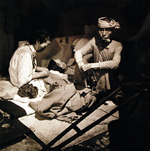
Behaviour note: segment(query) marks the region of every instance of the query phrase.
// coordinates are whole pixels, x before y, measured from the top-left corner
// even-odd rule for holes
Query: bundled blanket
[[[42,101],[35,101],[37,102],[30,101],[29,105],[40,115],[51,119],[53,118],[57,118],[59,120],[70,122],[72,122],[72,120],[76,119],[77,115],[75,112],[80,110],[84,107],[90,107],[96,100],[96,98],[93,94],[91,90],[92,89],[86,88],[82,90],[78,91],[77,91],[73,83],[66,83],[62,80],[63,81],[58,81],[54,83],[56,84],[57,82],[57,87],[55,88],[43,97]]]
[[[5,98],[8,96],[6,100],[4,98],[0,100],[0,105],[1,109],[5,111],[11,115],[12,117],[17,118],[26,115],[32,114],[36,112],[37,113],[41,116],[46,117],[51,119],[56,117],[59,121],[60,120],[68,122],[71,122],[79,116],[76,113],[84,108],[88,108],[96,101],[96,97],[93,94],[92,90],[88,88],[79,91],[75,88],[74,84],[69,81],[65,78],[57,78],[53,76],[50,76],[41,81],[31,81],[33,85],[38,87],[39,90],[37,98],[22,97],[17,94],[19,89],[13,86],[12,86],[10,82],[9,81],[5,81],[5,86],[3,83],[3,89],[1,92]],[[10,90],[10,86],[15,90],[7,93],[4,91],[8,91],[9,88]],[[45,84],[49,86],[45,88]]]

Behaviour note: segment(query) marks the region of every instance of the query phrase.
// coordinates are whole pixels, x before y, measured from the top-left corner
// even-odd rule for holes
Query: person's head
[[[50,44],[50,40],[48,32],[44,29],[45,30],[42,30],[35,32],[36,33],[32,35],[30,39],[29,37],[29,43],[34,46],[35,50],[38,52],[42,51]]]
[[[114,20],[114,19],[106,17],[102,17],[98,19],[98,32],[100,36],[102,39],[103,40],[107,42],[109,42],[114,29],[119,29],[120,27],[119,23]]]

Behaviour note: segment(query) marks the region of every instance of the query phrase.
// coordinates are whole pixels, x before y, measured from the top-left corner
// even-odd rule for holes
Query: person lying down
[[[29,97],[31,98],[29,105],[31,108],[35,110],[35,112],[41,116],[51,119],[55,118],[59,120],[67,121],[68,122],[72,122],[77,116],[76,112],[77,113],[85,112],[87,109],[91,107],[96,100],[95,94],[92,90],[88,88],[84,88],[83,90],[76,90],[75,84],[69,81],[68,81],[66,77],[64,75],[66,74],[62,74],[56,71],[49,71],[52,73],[48,77],[43,79],[44,86],[46,90],[46,92],[42,99],[37,101],[33,100],[32,99],[38,96],[38,88],[30,83],[31,84],[26,84],[19,88],[18,92],[18,96],[19,95],[23,97]],[[28,90],[24,89],[28,87]]]

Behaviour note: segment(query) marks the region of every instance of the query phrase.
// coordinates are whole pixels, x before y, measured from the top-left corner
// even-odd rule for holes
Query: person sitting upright
[[[116,84],[114,79],[116,79],[111,72],[118,68],[119,65],[121,60],[121,52],[123,47],[121,43],[117,41],[112,39],[112,34],[114,31],[114,29],[118,29],[120,28],[120,24],[113,19],[111,18],[106,17],[102,17],[98,19],[98,32],[97,36],[93,37],[86,45],[77,51],[75,53],[75,59],[77,63],[79,71],[79,73],[84,73],[89,71],[92,70],[94,74],[94,79],[96,82],[95,87],[98,92],[103,91],[111,90],[114,87],[113,84]],[[91,75],[87,74],[87,77]]]
[[[9,70],[10,80],[13,85],[19,88],[25,84],[31,81],[31,80],[41,78],[48,77],[50,73],[48,69],[44,67],[41,67],[37,66],[36,55],[37,52],[42,51],[50,44],[49,36],[46,30],[42,30],[37,32],[36,33],[36,34],[27,41],[21,44],[18,48],[14,53],[10,61],[9,68]]]

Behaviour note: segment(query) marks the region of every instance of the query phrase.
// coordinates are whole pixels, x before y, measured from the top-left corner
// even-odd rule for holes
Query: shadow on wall
[[[54,38],[48,47],[42,52],[37,53],[37,61],[39,66],[48,67],[49,61],[52,59],[59,59],[63,62],[67,64],[69,60],[73,55],[72,47],[70,46],[72,46],[72,42],[78,37],[80,36],[67,36],[65,37],[60,37]]]
[[[129,79],[136,80],[136,78],[139,78],[141,74],[144,74],[150,77],[150,42],[149,38],[150,36],[150,32],[148,33],[142,34],[139,38],[129,41],[125,41],[123,44],[124,48],[123,46],[122,57],[121,62],[119,68],[121,72],[121,74],[126,75],[124,76],[129,77]]]
[[[82,38],[87,39],[85,40],[92,38],[95,33],[96,29],[97,29],[95,25],[90,25],[92,26],[85,25],[83,29],[84,33],[85,34],[80,35],[68,36],[61,37],[57,37],[52,40],[50,44],[44,51],[37,53],[37,61],[39,66],[48,67],[48,65],[51,59],[58,59],[67,64],[70,59],[70,58],[74,58],[74,51],[73,51],[75,46],[77,45],[78,41]],[[80,42],[78,45],[80,45],[76,48],[80,49],[79,48],[84,45],[84,42]]]
[[[6,28],[4,28],[5,26],[5,18],[6,12],[4,10],[0,10],[0,75],[4,76],[9,74],[8,73],[9,62],[14,51],[14,35],[12,34],[8,35],[8,33],[7,35],[4,29]]]

